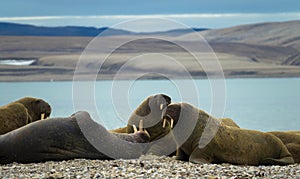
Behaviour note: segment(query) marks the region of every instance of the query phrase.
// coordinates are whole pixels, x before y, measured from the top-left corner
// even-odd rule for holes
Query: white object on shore
[[[32,59],[33,60],[21,60],[13,59],[10,59],[6,60],[0,60],[0,65],[7,65],[22,66],[28,66],[34,63],[36,60]]]

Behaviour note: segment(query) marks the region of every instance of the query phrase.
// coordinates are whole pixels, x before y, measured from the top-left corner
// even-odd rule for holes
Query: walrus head
[[[172,130],[172,133],[178,143],[178,141],[183,141],[192,133],[195,128],[195,127],[199,122],[198,118],[200,117],[198,108],[194,107],[194,106],[187,103],[173,103],[175,104],[170,104],[166,109],[162,116],[163,127]]]
[[[194,106],[190,104],[186,103],[175,103],[168,105],[162,116],[163,128],[168,123],[171,129],[173,128],[180,123],[180,126],[186,128],[190,128],[188,129],[194,128],[196,123],[199,122],[200,125],[205,125],[207,121],[207,118],[209,118],[208,114],[204,112],[199,112],[202,110],[200,110]],[[199,113],[201,113],[202,116],[199,116]],[[200,117],[201,120],[199,120],[199,117]]]
[[[200,138],[199,145],[204,146],[209,142],[215,134],[219,127],[219,120],[210,116],[209,114],[202,110],[190,104],[186,103],[177,103],[175,104],[170,104],[163,115],[162,120],[165,123],[169,123],[171,128],[172,133],[176,141],[179,146],[185,143],[185,141],[191,138]],[[200,137],[202,135],[205,137]]]
[[[40,117],[41,121],[43,119],[48,119],[46,118],[50,117],[51,111],[51,107],[48,103],[41,99],[38,99],[34,102],[37,107],[37,115],[39,115],[40,113],[41,119]]]
[[[49,117],[51,113],[51,106],[45,101],[41,99],[29,97],[25,97],[21,99],[15,102],[17,102],[22,104],[27,108],[29,115],[30,113],[31,118],[31,122],[33,122],[39,120],[45,119]]]
[[[153,141],[158,139],[162,137],[170,131],[166,128],[162,128],[161,116],[166,107],[171,103],[171,98],[168,96],[163,94],[159,94],[157,95],[151,96],[144,100],[139,106],[133,113],[130,117],[128,122],[127,129],[127,133],[132,133],[136,130],[134,126],[138,126],[140,125],[140,121],[143,121],[143,125],[145,129],[149,132],[150,136],[150,141]]]
[[[162,119],[163,121],[163,128],[166,128],[167,123],[169,124],[171,129],[174,128],[174,127],[177,123],[179,119],[181,108],[181,104],[170,104],[167,108],[164,114],[163,115]]]

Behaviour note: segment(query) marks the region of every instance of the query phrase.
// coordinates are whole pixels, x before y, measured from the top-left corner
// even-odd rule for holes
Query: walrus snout
[[[150,141],[150,137],[149,133],[148,133],[144,131],[139,131],[131,135],[134,135],[137,143],[146,143]]]
[[[172,104],[168,106],[164,114],[163,115],[162,119],[163,121],[163,128],[167,127],[166,126],[166,122],[168,122],[170,125],[171,129],[175,127],[173,126],[177,123],[179,114],[181,109],[180,106],[173,104]]]
[[[139,125],[139,131],[135,125],[132,126],[134,131],[134,134],[139,132],[143,132],[146,133],[149,137],[150,139],[150,135],[147,130],[143,128],[143,120],[140,120]]]
[[[46,112],[44,112],[45,116],[44,115],[45,118],[43,119],[45,119],[49,118],[52,110],[50,105],[48,104],[47,104],[44,111]]]
[[[41,117],[40,118],[41,120],[46,119],[48,119],[50,117],[50,113],[52,112],[44,112],[46,113],[41,113]]]
[[[166,115],[165,117],[164,115],[163,122],[163,128],[167,127],[166,126],[166,122],[168,121],[170,125],[171,129],[173,129],[174,125],[174,120],[170,115]]]
[[[37,99],[34,103],[34,105],[39,106],[40,106],[40,111],[39,109],[40,116],[40,120],[46,119],[49,118],[52,110],[50,105],[45,101],[41,99]]]
[[[150,141],[150,135],[147,131],[147,130],[143,128],[143,120],[140,120],[139,125],[139,131],[135,125],[133,125],[134,132],[133,135],[137,136],[136,140],[138,141],[136,142],[145,143]]]

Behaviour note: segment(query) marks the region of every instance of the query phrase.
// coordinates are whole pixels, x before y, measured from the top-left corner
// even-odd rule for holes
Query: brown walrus
[[[236,164],[259,165],[282,165],[293,164],[294,161],[290,153],[283,143],[278,138],[271,134],[261,132],[252,130],[247,130],[228,126],[222,123],[205,112],[187,103],[179,103],[175,104],[170,104],[167,109],[164,115],[164,120],[166,120],[175,127],[172,131],[175,139],[177,143],[181,144],[177,154],[177,159],[188,160],[195,163],[229,163]],[[212,120],[218,127],[215,134],[211,133],[211,129],[209,126],[207,131],[205,131],[208,120]],[[211,136],[211,140],[207,142],[207,145],[203,145],[202,141],[204,141]],[[185,134],[190,134],[186,140],[181,136]]]
[[[296,163],[300,163],[300,131],[284,131],[286,132],[280,131],[275,131],[271,132],[267,132],[274,135],[280,139],[286,146],[289,151],[292,155],[294,160]]]
[[[272,134],[279,138],[284,144],[287,148],[288,150],[291,154],[293,158],[295,163],[300,163],[300,131],[274,131],[270,132],[266,132]],[[228,118],[222,118],[220,119],[222,123],[229,126],[234,127],[240,128],[232,119]]]
[[[224,124],[228,126],[240,128],[240,126],[234,122],[231,118],[220,118],[221,122]]]
[[[163,111],[171,102],[171,98],[169,96],[162,94],[158,94],[156,95],[150,96],[145,99],[135,110],[131,115],[129,119],[126,127],[120,128],[113,130],[111,130],[111,132],[122,133],[132,133],[137,129],[138,129],[140,121],[142,120],[144,125],[145,130],[149,132],[150,136],[150,141],[156,140],[160,138],[169,132],[168,130],[162,127],[162,123],[161,119]]]
[[[168,127],[163,128],[163,122],[161,121],[163,110],[165,110],[167,106],[171,103],[171,98],[164,94],[159,94],[150,96],[145,99],[135,110],[131,115],[129,119],[126,127],[115,129],[110,132],[123,133],[132,133],[139,129],[139,122],[143,120],[145,130],[150,134],[150,139],[151,145],[146,153],[149,153],[157,155],[168,155],[176,150],[176,145],[172,139],[171,135],[168,135],[170,130]],[[169,146],[166,147],[165,143],[169,143]],[[169,124],[164,124],[167,125]]]
[[[14,162],[24,163],[37,162],[42,162],[52,160],[58,161],[78,158],[95,159],[138,158],[142,153],[146,146],[136,143],[144,143],[149,141],[149,137],[145,132],[141,131],[131,134],[111,134],[102,126],[94,122],[87,112],[78,112],[67,118],[53,118],[34,122],[15,130],[0,136],[0,164],[4,164]],[[101,146],[96,146],[92,145],[90,140],[94,140],[100,143]],[[84,129],[88,129],[88,131],[84,131]],[[84,135],[85,132],[88,136]]]
[[[21,127],[35,121],[49,117],[51,112],[51,108],[49,104],[43,100],[41,99],[29,97],[25,97],[23,98],[18,100],[10,103],[1,107],[0,108],[0,134],[3,134],[11,131]]]

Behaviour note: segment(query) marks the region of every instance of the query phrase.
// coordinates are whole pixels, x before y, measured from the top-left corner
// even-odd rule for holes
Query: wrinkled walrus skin
[[[133,142],[143,143],[149,141],[149,137],[145,132],[140,132],[133,134],[111,134],[103,127],[94,123],[87,112],[78,112],[67,118],[53,118],[34,122],[15,130],[0,136],[0,163],[4,164],[13,162],[24,163],[51,161],[58,161],[78,158],[95,159],[113,159],[110,157],[100,152],[92,145],[90,143],[83,134],[80,127],[78,126],[79,122],[83,124],[88,123],[93,123],[93,127],[95,136],[95,140],[103,141],[106,136],[106,139],[110,151],[125,155],[125,157],[138,157],[134,150],[123,151],[122,147],[130,147],[133,149],[140,146],[135,147]],[[130,142],[124,142],[126,146],[113,143],[119,140]],[[104,142],[103,145],[107,145]]]
[[[182,133],[192,130],[191,134],[187,140],[181,145],[177,153],[177,158],[180,159],[196,163],[228,163],[235,164],[258,165],[284,165],[293,164],[294,161],[290,153],[283,143],[276,137],[270,134],[252,130],[247,130],[225,125],[219,122],[220,125],[212,139],[207,145],[200,148],[199,145],[200,138],[202,137],[205,126],[210,117],[213,120],[217,120],[205,112],[187,103],[178,103],[169,105],[164,116],[169,122],[173,118],[175,126],[178,122],[182,127]],[[174,133],[175,140],[178,141],[179,135]],[[195,124],[194,128],[190,128],[189,124]],[[197,116],[195,117],[188,117],[190,116]],[[187,126],[183,125],[187,124]]]
[[[267,132],[274,135],[280,139],[286,146],[289,151],[292,155],[294,160],[296,163],[300,163],[300,131],[275,131],[271,132]]]
[[[49,104],[43,100],[41,99],[29,97],[25,97],[23,98],[18,100],[10,103],[1,107],[0,108],[0,134],[4,134],[11,131],[26,125],[30,123],[41,119],[41,118],[43,114],[43,118],[45,118],[49,117],[51,112],[51,108]]]

